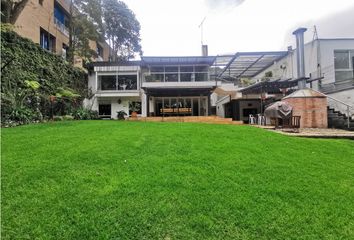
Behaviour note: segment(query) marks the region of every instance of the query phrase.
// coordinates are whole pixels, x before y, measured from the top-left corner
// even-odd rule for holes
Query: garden
[[[37,122],[44,122],[50,120],[91,119],[96,119],[98,114],[97,112],[85,109],[82,106],[83,99],[93,97],[87,86],[87,73],[82,69],[74,67],[60,56],[50,53],[28,39],[22,37],[15,33],[10,25],[1,25],[1,56],[2,60],[1,67],[1,127],[8,127]]]
[[[97,120],[93,121],[66,121],[35,124],[2,129],[2,167],[1,171],[2,239],[354,239],[354,142],[349,140],[307,139],[286,136],[247,126],[201,124],[197,123],[163,123]]]

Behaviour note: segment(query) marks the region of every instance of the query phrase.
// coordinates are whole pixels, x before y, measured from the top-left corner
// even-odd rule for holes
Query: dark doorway
[[[193,103],[193,116],[199,116],[199,106],[198,99],[192,99]]]

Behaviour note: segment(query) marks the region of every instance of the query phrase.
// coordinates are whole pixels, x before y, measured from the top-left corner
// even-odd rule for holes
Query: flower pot
[[[135,112],[135,111],[131,113],[131,118],[137,118],[138,115],[137,112]]]

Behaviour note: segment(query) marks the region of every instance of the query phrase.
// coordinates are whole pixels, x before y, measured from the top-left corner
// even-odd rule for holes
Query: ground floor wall
[[[327,105],[327,97],[291,97],[283,99],[283,100],[293,107],[293,111],[292,116],[301,116],[300,123],[301,128],[328,128]]]
[[[235,100],[231,100],[229,103],[217,105],[217,109],[216,109],[218,117],[232,118],[237,121],[241,121],[248,122],[249,116],[251,114],[253,115],[260,114],[262,109],[261,102],[259,99],[239,99]]]
[[[103,117],[108,118],[117,119],[117,112],[121,111],[125,111],[127,117],[131,114],[131,110],[130,107],[131,103],[136,103],[140,104],[141,108],[143,108],[142,103],[142,99],[139,97],[94,97],[91,99],[85,99],[84,103],[84,107],[91,110],[98,111],[100,116]],[[138,111],[138,115],[143,116],[142,111]]]

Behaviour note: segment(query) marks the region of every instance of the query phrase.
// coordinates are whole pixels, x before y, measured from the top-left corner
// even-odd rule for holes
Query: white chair
[[[251,113],[249,116],[249,124],[254,125],[252,124],[256,124],[256,119]]]

